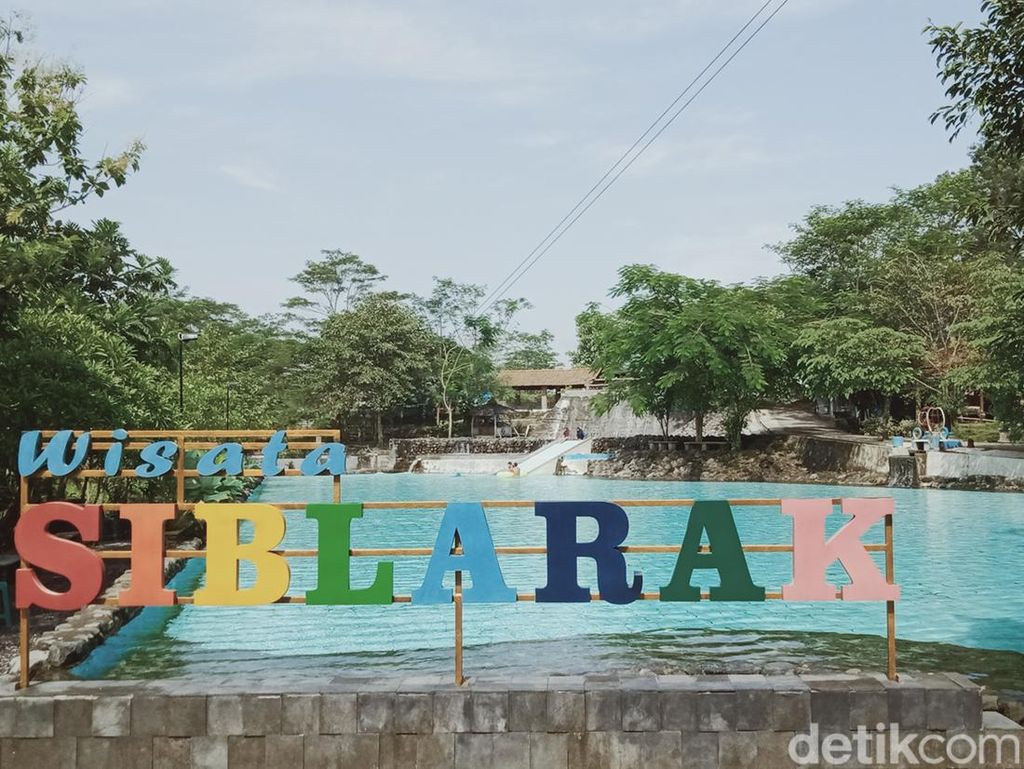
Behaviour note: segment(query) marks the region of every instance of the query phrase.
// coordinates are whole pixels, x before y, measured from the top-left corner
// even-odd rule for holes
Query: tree
[[[0,509],[14,508],[18,435],[23,430],[43,426],[168,427],[172,418],[166,351],[155,309],[174,287],[172,271],[166,260],[150,258],[133,250],[114,222],[99,220],[90,229],[60,220],[61,212],[123,184],[138,164],[143,145],[135,141],[123,153],[90,161],[79,150],[84,130],[76,106],[86,78],[68,66],[49,67],[39,63],[20,64],[22,33],[4,21],[0,23],[0,205]]]
[[[438,420],[442,409],[446,417],[448,438],[454,436],[454,411],[479,399],[494,384],[495,372],[490,355],[497,341],[497,329],[474,313],[485,293],[485,287],[473,284],[461,284],[451,279],[434,276],[432,292],[428,297],[418,299],[416,307],[433,334],[430,376],[435,398],[439,399]]]
[[[610,384],[598,407],[604,409],[619,401],[629,402],[635,413],[653,413],[667,436],[671,412],[682,410],[694,413],[696,440],[702,440],[704,416],[713,410],[724,410],[729,438],[737,446],[749,411],[763,398],[781,390],[789,341],[782,314],[756,289],[740,286],[730,287],[667,273],[645,264],[622,267],[618,284],[611,290],[612,297],[625,297],[625,305],[602,325],[597,364]]]
[[[888,416],[891,397],[916,382],[919,362],[925,351],[925,345],[920,337],[885,327],[875,327],[860,319],[842,317],[814,322],[800,332],[794,343],[797,351],[797,379],[810,396],[828,398],[839,396],[847,397],[857,392],[874,391],[883,398],[883,412]]]
[[[982,389],[992,404],[996,416],[1016,440],[1024,436],[1024,334],[1020,333],[1024,325],[1024,275],[1017,274],[976,316],[962,324],[960,331],[970,340],[973,354],[960,369],[951,372],[951,378],[962,386]]]
[[[415,300],[415,308],[434,335],[430,379],[435,396],[446,416],[448,438],[454,434],[454,415],[457,411],[482,403],[485,393],[493,392],[497,384],[496,357],[500,356],[515,333],[513,321],[518,312],[530,306],[523,298],[499,300],[481,313],[478,308],[487,290],[483,285],[461,284],[449,278],[439,278],[434,276],[431,295]]]
[[[303,344],[302,339],[282,333],[279,325],[267,319],[249,317],[237,306],[208,299],[183,299],[170,300],[164,309],[168,331],[172,337],[183,328],[193,327],[199,331],[198,338],[187,347],[185,365],[185,409],[183,426],[192,427],[222,426],[226,429],[268,429],[287,425],[302,410],[297,398],[300,391],[297,368]]]
[[[1008,256],[973,220],[970,212],[984,205],[985,195],[975,169],[940,175],[934,182],[908,190],[896,190],[892,200],[879,205],[854,201],[837,208],[816,207],[796,229],[796,238],[774,247],[800,276],[816,285],[823,301],[818,316],[855,318],[916,336],[925,345],[914,377],[939,400],[946,399],[950,372],[963,366],[970,353],[959,329],[1007,281],[1016,269]]]
[[[554,337],[552,333],[545,329],[538,333],[520,332],[514,335],[509,343],[510,348],[503,361],[504,368],[513,369],[544,369],[553,368],[558,365],[558,357],[552,346]]]
[[[932,49],[936,55],[949,103],[938,108],[932,116],[932,122],[941,121],[953,139],[959,134],[975,115],[980,119],[980,133],[984,143],[999,152],[1017,158],[1024,156],[1024,6],[1017,0],[983,0],[980,7],[985,18],[977,28],[964,28],[962,24],[925,27]]]
[[[979,26],[973,28],[957,25],[929,25],[925,30],[937,59],[940,79],[946,87],[948,103],[938,108],[931,117],[932,122],[942,122],[953,141],[974,118],[978,118],[980,141],[973,151],[973,168],[985,197],[967,212],[972,222],[985,230],[993,241],[999,241],[1006,250],[1020,256],[1024,253],[1024,9],[1017,0],[985,0],[980,4],[984,17]]]
[[[383,414],[401,405],[415,391],[427,375],[430,359],[431,336],[424,324],[411,310],[389,297],[371,295],[360,302],[351,310],[333,315],[324,322],[317,337],[311,341],[306,352],[307,367],[303,374],[308,380],[308,400],[317,416],[340,426],[346,416],[364,411],[375,416],[377,443],[383,445]]]
[[[321,251],[322,257],[319,261],[308,260],[303,270],[290,279],[299,284],[307,295],[289,298],[284,305],[287,309],[311,313],[321,319],[327,318],[341,311],[351,310],[356,302],[367,295],[375,285],[387,279],[375,266],[366,262],[356,254],[335,249]]]
[[[26,59],[17,55],[24,33],[6,21],[0,21],[0,179],[0,237],[13,239],[38,237],[59,230],[64,225],[54,217],[66,209],[83,202],[93,195],[101,197],[113,186],[123,186],[129,173],[138,169],[143,146],[138,140],[121,153],[91,162],[81,155],[80,144],[83,129],[77,110],[77,103],[86,80],[84,74],[67,65],[50,67],[40,63],[18,64]]]
[[[601,327],[604,316],[601,312],[599,304],[595,302],[589,302],[580,313],[576,315],[575,322],[577,341],[577,347],[570,355],[570,360],[573,366],[594,368],[597,356]]]

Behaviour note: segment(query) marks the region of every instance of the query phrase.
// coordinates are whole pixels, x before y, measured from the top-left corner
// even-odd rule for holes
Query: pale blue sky
[[[274,311],[294,291],[287,279],[323,247],[353,251],[382,268],[395,290],[427,292],[432,274],[494,285],[532,248],[749,16],[762,0],[597,0],[492,2],[312,2],[92,0],[34,0],[29,11],[35,49],[84,67],[90,81],[82,106],[90,151],[115,150],[136,136],[148,144],[141,171],[124,188],[78,212],[79,219],[116,218],[139,250],[169,258],[194,293],[231,301],[254,313]],[[574,346],[573,317],[587,300],[603,300],[621,263],[652,262],[665,269],[729,282],[782,272],[782,266],[763,244],[780,240],[811,205],[853,198],[883,199],[891,186],[913,186],[966,163],[969,138],[952,144],[927,118],[943,97],[922,28],[930,18],[943,23],[978,17],[975,0],[791,0],[788,6],[514,290],[536,304],[520,325],[553,330],[560,352]]]

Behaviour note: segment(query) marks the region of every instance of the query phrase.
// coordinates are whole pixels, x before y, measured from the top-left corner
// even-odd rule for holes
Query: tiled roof
[[[597,373],[588,368],[557,368],[555,369],[504,369],[499,372],[499,380],[501,384],[514,389],[519,388],[526,389],[584,387],[591,385],[598,377]]]

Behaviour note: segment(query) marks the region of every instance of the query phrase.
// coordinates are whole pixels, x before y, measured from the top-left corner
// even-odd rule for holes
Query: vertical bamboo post
[[[896,667],[897,663],[895,613],[895,601],[889,600],[886,604],[887,644],[887,676],[889,680],[899,680]],[[884,526],[885,534],[885,562],[886,580],[888,584],[894,584],[895,579],[894,570],[894,551],[893,518],[892,513],[885,516]]]
[[[26,689],[30,683],[29,649],[30,618],[28,608],[19,609],[19,657],[20,663],[18,689]],[[20,479],[19,498],[19,516],[26,513],[29,503],[29,488],[28,479],[22,475]],[[14,601],[16,596],[16,583],[9,591],[9,600]],[[22,559],[20,563],[21,568],[25,568],[28,564]]]
[[[465,681],[463,663],[463,604],[462,581],[462,571],[456,569],[454,579],[453,601],[454,605],[454,652],[455,682],[457,686],[461,686]],[[462,553],[462,547],[461,538],[456,530],[451,552],[457,555]]]
[[[20,665],[18,689],[24,689],[28,687],[30,678],[29,659],[29,614],[28,609],[19,609],[19,649]],[[27,565],[22,561],[22,567]]]
[[[177,454],[175,471],[177,511],[180,516],[185,501],[185,445],[184,434],[180,432],[175,434],[175,441],[178,449]]]
[[[333,499],[334,503],[340,503],[342,496],[341,479],[340,475],[335,475],[333,478]],[[336,433],[336,442],[341,443],[341,432],[339,429]]]
[[[462,584],[462,571],[455,571],[455,582],[453,598],[454,606],[454,651],[455,683],[459,686],[463,685],[465,681],[463,670],[463,607]]]

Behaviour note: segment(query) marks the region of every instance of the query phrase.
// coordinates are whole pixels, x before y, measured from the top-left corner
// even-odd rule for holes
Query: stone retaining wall
[[[990,454],[986,452],[929,451],[916,455],[922,485],[933,487],[960,487],[986,489],[1024,489],[1024,454],[1013,456]]]
[[[810,470],[855,471],[866,471],[886,477],[889,471],[888,459],[891,453],[891,446],[886,443],[870,443],[804,436],[790,436],[787,441],[800,455],[804,466]]]
[[[888,476],[888,448],[881,444],[832,440],[803,436],[754,436],[744,440],[745,449],[738,451],[722,449],[710,451],[652,451],[646,448],[645,439],[593,439],[594,452],[612,452],[612,458],[606,461],[591,461],[587,473],[595,476],[616,478],[701,481],[739,481],[795,483],[818,482],[822,483],[880,485],[885,483]]]
[[[111,767],[255,769],[261,767],[371,769],[587,769],[605,767],[679,768],[792,767],[787,751],[790,739],[818,722],[821,733],[853,733],[859,725],[898,723],[902,732],[979,734],[985,730],[980,689],[961,675],[907,676],[898,684],[876,675],[698,676],[677,675],[621,678],[607,675],[478,680],[459,688],[439,677],[313,681],[298,686],[254,684],[243,693],[234,679],[220,686],[186,681],[45,683],[20,694],[0,697],[0,767],[105,769]],[[994,724],[1007,731],[1013,722]]]
[[[393,470],[397,472],[405,472],[417,457],[462,454],[524,455],[533,452],[548,442],[541,438],[528,438],[460,437],[458,438],[426,438],[394,439],[390,441],[390,450],[394,457]]]

